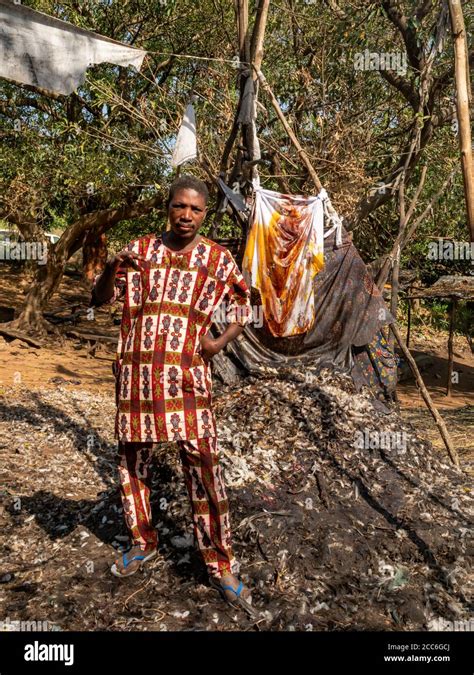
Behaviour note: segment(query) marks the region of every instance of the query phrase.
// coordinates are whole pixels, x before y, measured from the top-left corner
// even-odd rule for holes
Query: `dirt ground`
[[[115,350],[113,345],[99,345],[94,357],[90,355],[90,344],[76,338],[57,336],[41,349],[32,348],[19,341],[10,342],[2,355],[2,365],[0,377],[0,387],[19,384],[32,388],[54,388],[62,383],[72,387],[85,387],[89,392],[112,393],[114,384],[112,366]],[[446,386],[448,366],[447,349],[448,333],[444,331],[434,331],[431,327],[413,328],[409,347],[416,359],[420,359],[419,368],[433,400],[447,422],[459,453],[466,462],[474,461],[474,357],[464,335],[454,335],[454,370],[458,375],[458,382],[453,384],[451,397],[446,397]],[[411,373],[408,378],[400,380],[397,391],[403,418],[422,427],[428,439],[439,449],[444,447],[437,428],[426,406]],[[68,308],[75,303],[85,309],[89,300],[89,289],[86,283],[76,278],[64,277],[60,288],[50,304],[49,311],[53,312]],[[83,333],[98,333],[113,336],[118,335],[118,326],[113,324],[113,317],[119,318],[120,314],[115,307],[96,310],[94,321],[84,317],[75,325],[66,325],[61,331],[72,330]],[[2,320],[1,307],[18,306],[29,285],[27,278],[18,283],[18,274],[11,268],[0,278],[0,321]],[[471,471],[471,463],[465,467]]]
[[[251,620],[224,605],[206,583],[206,574],[192,547],[191,522],[182,475],[173,446],[163,446],[157,454],[152,498],[161,554],[144,571],[122,582],[109,574],[110,563],[127,541],[117,484],[113,422],[113,346],[101,347],[92,357],[88,342],[64,335],[66,330],[116,335],[119,327],[113,324],[113,309],[100,309],[93,320],[83,318],[74,325],[66,325],[40,349],[16,340],[0,340],[0,467],[0,527],[3,535],[0,553],[0,615],[12,621],[45,621],[54,630],[429,630],[436,618],[465,618],[469,603],[467,578],[470,482],[466,473],[452,470],[435,426],[412,379],[399,383],[400,416],[378,413],[344,376],[324,374],[309,391],[296,374],[245,381],[238,391],[217,386],[215,399],[232,514],[235,549],[243,568],[243,580],[252,586],[260,620]],[[445,396],[447,334],[427,330],[412,332],[412,353],[428,357],[421,365],[425,381],[453,437],[464,470],[471,474],[474,455],[474,360],[464,337],[456,336],[454,370],[460,374],[450,399]],[[384,429],[405,429],[412,441],[407,455],[390,457],[384,452],[357,455],[347,432],[363,422]],[[48,311],[88,303],[88,286],[66,277]],[[20,284],[15,274],[4,274],[0,282],[0,306],[17,306],[28,283]]]

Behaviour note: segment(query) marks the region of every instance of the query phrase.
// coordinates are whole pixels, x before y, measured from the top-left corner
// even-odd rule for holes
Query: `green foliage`
[[[0,82],[0,116],[4,130],[0,150],[0,189],[7,207],[36,220],[44,229],[63,228],[87,213],[134,202],[165,190],[174,176],[169,161],[182,113],[192,93],[196,97],[199,145],[206,152],[216,175],[232,123],[238,98],[238,69],[230,62],[238,52],[233,4],[225,0],[204,0],[197,5],[184,0],[117,1],[107,0],[65,3],[54,0],[30,0],[24,4],[112,38],[150,51],[141,72],[105,64],[89,69],[86,81],[73,96],[52,99],[7,82]],[[414,112],[400,92],[375,70],[357,71],[353,59],[364,50],[405,54],[405,43],[379,3],[362,0],[339,4],[342,11],[337,15],[327,3],[285,1],[270,5],[262,69],[341,215],[350,216],[362,198],[388,174],[405,147],[412,125],[427,123],[426,114]],[[264,160],[259,168],[262,184],[268,188],[310,192],[314,189],[264,93],[260,94],[258,129]],[[418,266],[427,277],[433,272],[425,253],[430,236],[452,236],[461,241],[466,238],[462,184],[459,175],[432,215],[425,220],[403,258],[404,266]],[[458,140],[448,119],[434,130],[422,159],[430,166],[419,209],[423,208],[448,175],[453,162],[458,162]],[[374,212],[353,234],[364,259],[374,259],[389,250],[399,225],[394,200]],[[134,220],[121,222],[109,233],[111,248],[166,224],[163,210]],[[439,8],[435,2],[424,18],[418,19],[415,11],[428,3],[404,0],[400,3],[419,42],[428,45]],[[446,39],[433,65],[433,75],[441,77],[453,65],[452,43]],[[435,114],[441,115],[452,109],[454,88],[448,77],[449,86],[440,93]],[[197,162],[182,168],[208,181],[211,188],[211,208],[215,203],[216,189]],[[225,216],[219,234],[234,237],[240,230]],[[404,78],[415,88],[420,85],[418,71],[408,64]],[[412,197],[421,172],[419,167],[410,178],[406,199]],[[169,53],[205,57],[211,60],[167,57]],[[272,153],[278,156],[280,169],[273,164]],[[255,17],[255,6],[251,3],[251,25]]]

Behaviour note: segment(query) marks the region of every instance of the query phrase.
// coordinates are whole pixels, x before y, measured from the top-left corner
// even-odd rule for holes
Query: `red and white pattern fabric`
[[[224,304],[227,322],[245,325],[251,316],[250,293],[237,264],[227,249],[204,237],[187,253],[173,252],[164,245],[160,236],[149,235],[128,244],[127,249],[143,256],[141,273],[130,267],[120,268],[116,276],[115,293],[109,303],[123,296],[124,304],[116,362],[116,393],[117,411],[114,436],[122,442],[143,442],[179,441],[216,437],[216,429],[212,406],[212,382],[210,368],[198,352],[201,337],[208,332],[214,312]]]
[[[196,542],[210,576],[221,577],[238,571],[238,565],[232,551],[228,501],[221,467],[219,463],[219,452],[216,437],[192,441],[179,441],[178,445],[186,484],[191,503],[194,533]],[[119,443],[119,470],[122,501],[126,523],[131,533],[133,544],[148,550],[156,548],[158,543],[157,532],[153,526],[150,503],[152,444]]]

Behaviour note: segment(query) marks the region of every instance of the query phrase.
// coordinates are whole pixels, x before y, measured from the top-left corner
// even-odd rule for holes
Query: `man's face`
[[[179,238],[183,240],[189,241],[193,239],[197,233],[206,215],[207,210],[204,198],[201,194],[192,189],[186,188],[176,190],[169,204],[168,211],[169,223],[174,234]]]

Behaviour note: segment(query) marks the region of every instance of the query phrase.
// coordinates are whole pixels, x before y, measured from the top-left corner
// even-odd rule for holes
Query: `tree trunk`
[[[119,222],[149,214],[163,204],[163,196],[160,194],[147,200],[142,200],[109,209],[105,209],[85,214],[66,229],[57,243],[49,247],[47,263],[39,267],[36,277],[27,296],[25,305],[19,317],[6,326],[35,333],[44,333],[51,328],[50,324],[44,320],[42,314],[49,300],[59,286],[67,262],[72,255],[83,246],[85,238],[90,231],[94,231],[96,238]]]
[[[38,267],[35,279],[27,295],[24,306],[18,318],[7,324],[8,327],[33,333],[44,334],[51,328],[50,324],[43,318],[43,311],[47,303],[59,286],[63,275],[66,263],[66,259],[59,259],[51,251],[48,256],[47,263]]]
[[[457,111],[461,157],[468,224],[471,242],[474,242],[474,174],[469,105],[469,82],[467,37],[462,9],[460,0],[449,0],[449,5],[455,52],[455,74],[457,105]]]
[[[107,241],[105,233],[99,235],[94,231],[90,231],[85,240],[83,248],[83,278],[87,281],[92,282],[96,274],[103,271],[107,258]]]

